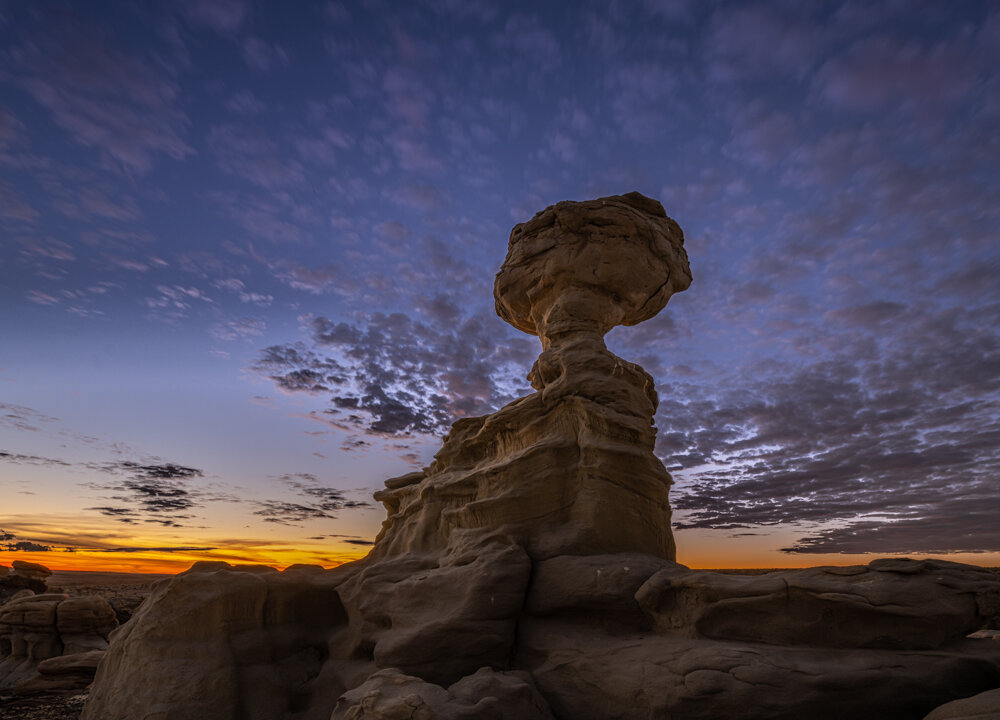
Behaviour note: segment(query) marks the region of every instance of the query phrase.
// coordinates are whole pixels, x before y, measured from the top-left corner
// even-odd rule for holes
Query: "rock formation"
[[[673,294],[688,288],[691,278],[681,230],[656,201],[634,194],[585,202],[558,202],[512,230],[506,259],[496,278],[494,293],[498,315],[517,328],[540,337],[543,351],[527,376],[536,392],[484,417],[464,419],[456,423],[427,470],[390,481],[377,496],[389,513],[371,555],[377,558],[416,552],[436,553],[455,544],[459,535],[504,534],[534,559],[595,552],[641,552],[668,559],[674,559],[668,498],[670,477],[653,452],[655,432],[652,422],[658,401],[652,378],[639,366],[617,357],[606,348],[603,336],[616,325],[634,325],[659,313]]]
[[[111,631],[118,626],[114,611],[104,599],[95,596],[69,597],[63,594],[49,593],[13,599],[0,607],[0,690],[10,689],[18,693],[85,687],[93,677],[100,656],[107,647]]]
[[[12,569],[0,565],[0,606],[17,595],[24,596],[31,594],[44,593],[47,587],[46,580],[51,574],[51,570],[42,565],[18,560],[12,562]]]
[[[924,720],[1000,720],[1000,688],[970,697],[949,702],[937,708],[925,717]]]
[[[615,325],[639,323],[655,314],[691,281],[681,231],[656,201],[634,193],[581,203],[560,202],[515,228],[494,289],[499,316],[541,339],[543,352],[528,375],[535,392],[486,417],[459,420],[428,469],[390,480],[376,496],[387,507],[387,519],[368,557],[329,571],[300,565],[283,571],[206,562],[159,584],[131,621],[116,632],[96,678],[83,720],[293,719],[340,720],[493,718],[499,720],[698,718],[918,718],[947,701],[1000,686],[1000,645],[985,637],[967,638],[1000,614],[1000,577],[979,568],[935,561],[885,560],[850,568],[817,568],[742,578],[692,571],[675,562],[668,500],[669,476],[653,453],[656,394],[649,374],[606,350],[602,336]]]

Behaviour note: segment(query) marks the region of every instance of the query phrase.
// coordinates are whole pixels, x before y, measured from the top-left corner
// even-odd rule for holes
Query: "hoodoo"
[[[536,560],[561,555],[635,551],[673,560],[676,552],[670,529],[669,475],[653,452],[656,431],[652,424],[658,400],[653,380],[642,368],[609,352],[602,337],[616,325],[635,325],[661,311],[673,293],[684,291],[692,281],[681,230],[658,203],[636,193],[584,202],[560,202],[512,229],[506,258],[495,280],[496,313],[516,328],[539,336],[543,350],[527,377],[536,391],[489,416],[458,421],[429,469],[388,482],[389,488],[375,495],[390,511],[373,553],[375,557],[442,548],[485,533],[504,533]]]
[[[609,352],[602,337],[612,328],[649,319],[692,282],[680,229],[655,200],[633,193],[584,202],[560,202],[514,228],[494,290],[498,315],[519,329],[540,336],[542,351],[528,376],[535,391],[488,416],[457,421],[428,468],[389,481],[377,495],[388,515],[368,557],[331,570],[296,565],[285,571],[205,562],[159,584],[132,619],[113,633],[83,715],[84,720],[387,720],[609,720],[774,718],[917,720],[938,705],[1000,686],[1000,645],[984,627],[1000,623],[1000,576],[982,568],[938,561],[877,560],[865,566],[815,568],[750,577],[691,570],[675,562],[668,498],[670,476],[653,453],[657,397],[652,379],[642,368]]]

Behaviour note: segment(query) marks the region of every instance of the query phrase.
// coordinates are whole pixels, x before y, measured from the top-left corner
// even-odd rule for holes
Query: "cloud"
[[[727,82],[738,82],[757,77],[773,77],[782,75],[801,78],[823,57],[830,42],[829,32],[825,32],[823,26],[803,13],[765,3],[747,3],[739,6],[719,8],[711,18],[706,43],[711,55],[707,67],[711,78]]]
[[[291,62],[287,51],[282,47],[276,44],[271,44],[256,36],[248,36],[243,42],[243,56],[244,60],[250,68],[263,72],[270,70],[275,65],[287,65]]]
[[[828,311],[829,321],[847,326],[830,335],[831,348],[819,345],[822,357],[798,369],[758,366],[721,384],[738,390],[720,391],[694,384],[678,383],[673,391],[661,391],[658,451],[681,481],[672,498],[680,528],[733,528],[780,524],[809,524],[818,529],[785,550],[789,552],[941,552],[1000,550],[1000,537],[989,518],[1000,515],[1000,498],[994,488],[1000,469],[1000,418],[1000,303],[981,308],[918,312],[898,303],[878,301]]]
[[[416,321],[404,313],[370,314],[362,324],[336,323],[320,316],[309,320],[310,344],[272,346],[264,350],[254,368],[286,391],[328,395],[330,406],[322,413],[329,423],[348,429],[359,429],[376,434],[443,434],[457,418],[487,412],[514,398],[516,392],[525,385],[520,378],[533,359],[531,342],[496,332],[502,327],[476,317],[457,320],[461,314],[443,298],[438,298],[432,310],[439,318],[431,323]]]
[[[929,50],[913,40],[905,41],[883,35],[859,40],[843,52],[825,63],[817,73],[816,82],[823,98],[836,106],[855,111],[866,111],[892,109],[904,104],[917,106],[924,110],[938,109],[968,97],[977,79],[963,46],[968,42],[965,38],[955,43],[942,43]]]
[[[103,515],[113,518],[123,523],[130,524],[137,524],[136,518],[139,514],[135,509],[126,507],[99,506],[84,509],[96,511]]]
[[[252,116],[262,112],[266,109],[266,105],[257,98],[254,93],[248,90],[232,93],[226,101],[226,107],[233,112],[241,115]]]
[[[8,551],[39,552],[44,552],[51,551],[53,547],[29,541],[20,541],[15,543],[11,543],[1,546]]]
[[[225,321],[212,326],[210,333],[216,340],[229,342],[240,340],[245,340],[262,335],[267,326],[264,320],[244,317]]]
[[[16,535],[0,528],[0,548],[10,552],[46,552],[53,549],[51,546],[28,540],[16,541]]]
[[[25,40],[8,57],[13,59],[11,71],[17,78],[17,83],[51,114],[54,121],[80,145],[97,150],[104,166],[131,174],[145,174],[161,155],[178,161],[195,153],[185,138],[189,119],[178,106],[179,87],[173,73],[160,59],[151,61],[85,16],[52,8],[39,16],[40,25],[28,36],[31,20],[25,26]]]
[[[193,517],[190,513],[210,498],[203,491],[189,488],[189,481],[205,476],[201,470],[171,463],[142,464],[132,461],[118,461],[109,463],[87,464],[89,469],[115,475],[128,475],[125,479],[119,482],[95,485],[96,489],[112,493],[108,498],[126,504],[122,506],[105,506],[90,508],[108,516],[130,524],[141,519],[145,522],[153,522],[176,527],[179,520],[186,520]]]
[[[268,190],[276,190],[300,184],[305,180],[305,174],[301,164],[282,153],[262,127],[226,124],[212,127],[207,138],[207,143],[215,158],[217,165],[223,172]]]
[[[73,464],[57,459],[32,455],[13,453],[5,451],[0,451],[0,460],[2,460],[16,464],[21,464],[45,466],[56,466],[69,467]]]
[[[10,183],[0,180],[0,220],[7,221],[12,221],[16,224],[33,224],[40,218],[40,213],[23,199]]]
[[[144,547],[138,546],[134,547],[94,548],[75,548],[78,550],[86,550],[90,552],[119,553],[174,553],[205,552],[215,550],[215,547],[187,546],[176,546]]]
[[[562,49],[558,38],[537,16],[518,13],[509,17],[505,23],[503,33],[494,38],[494,43],[508,54],[507,60],[515,67],[530,68],[534,76],[552,73],[562,65],[563,61]]]
[[[260,507],[253,514],[263,517],[265,522],[287,525],[292,525],[310,520],[325,519],[336,519],[333,513],[347,509],[371,508],[371,503],[349,499],[346,491],[332,487],[320,485],[316,477],[307,473],[281,475],[278,480],[297,493],[305,502],[295,502],[272,500],[256,503]]]

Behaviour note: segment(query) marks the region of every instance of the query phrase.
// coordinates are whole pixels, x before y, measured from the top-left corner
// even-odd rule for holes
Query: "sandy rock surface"
[[[937,708],[927,715],[923,720],[1000,720],[1000,688],[975,695],[971,697],[952,701]]]

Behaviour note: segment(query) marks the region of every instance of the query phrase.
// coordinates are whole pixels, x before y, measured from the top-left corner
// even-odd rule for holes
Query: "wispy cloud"
[[[350,429],[362,429],[384,434],[413,433],[441,434],[459,417],[485,412],[513,399],[515,390],[524,384],[518,377],[531,353],[531,342],[499,337],[478,318],[461,318],[461,313],[443,298],[432,309],[440,320],[426,324],[403,314],[369,316],[364,324],[335,323],[321,316],[310,320],[311,344],[276,346],[265,349],[256,366],[257,371],[273,379],[284,391],[328,395],[331,405],[323,411],[329,422]]]
[[[84,16],[49,7],[32,19],[35,33],[8,56],[8,70],[18,76],[21,87],[50,112],[53,120],[81,145],[98,151],[107,167],[136,174],[147,173],[161,155],[178,161],[195,153],[186,139],[189,118],[178,106],[179,87],[172,71],[163,65],[149,62],[138,52]]]
[[[293,525],[312,520],[331,520],[336,518],[335,512],[347,509],[370,508],[371,502],[349,499],[347,492],[338,488],[320,485],[316,477],[307,473],[281,475],[277,479],[305,500],[302,502],[293,502],[270,500],[257,503],[259,507],[253,514],[263,517],[265,522],[286,525]]]

